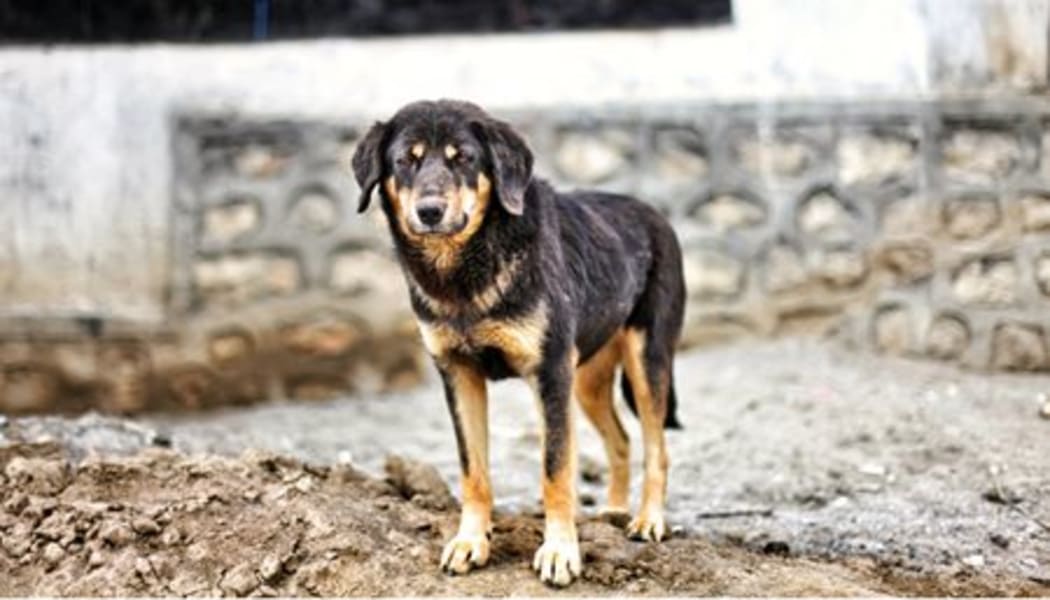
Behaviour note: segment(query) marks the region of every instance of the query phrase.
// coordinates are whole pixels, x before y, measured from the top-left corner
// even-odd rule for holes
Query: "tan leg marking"
[[[667,534],[664,512],[668,465],[663,426],[666,407],[667,382],[666,375],[662,375],[659,390],[651,390],[644,360],[645,343],[644,332],[632,328],[625,331],[623,359],[625,371],[630,382],[643,432],[644,456],[644,477],[641,506],[638,514],[628,526],[628,532],[632,537],[654,541],[661,541]]]
[[[574,384],[574,393],[583,411],[600,435],[609,461],[610,475],[606,506],[602,512],[629,513],[629,440],[616,411],[613,400],[613,391],[616,368],[621,363],[622,332],[618,332],[596,353],[577,369]]]
[[[467,467],[462,474],[461,487],[463,504],[459,529],[454,538],[447,543],[441,556],[441,569],[453,574],[462,574],[487,563],[490,553],[491,514],[493,501],[489,476],[488,443],[487,393],[485,378],[472,367],[453,362],[446,367],[456,400],[455,406],[465,448]]]

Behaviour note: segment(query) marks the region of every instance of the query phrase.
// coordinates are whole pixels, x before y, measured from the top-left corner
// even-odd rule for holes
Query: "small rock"
[[[44,547],[42,555],[43,559],[47,566],[48,570],[55,568],[65,556],[65,552],[57,543],[51,542]]]
[[[22,522],[18,522],[0,538],[0,547],[14,558],[22,557],[28,553],[32,544],[32,532],[30,526],[26,523]]]
[[[425,496],[434,501],[426,503],[432,507],[437,508],[436,504],[442,504],[449,508],[455,505],[454,499],[446,483],[436,468],[432,465],[392,455],[387,458],[385,465],[388,480],[399,492],[405,499],[412,499],[417,496]]]
[[[1012,490],[998,486],[994,486],[983,492],[982,497],[984,500],[998,504],[1009,505],[1019,504],[1024,499],[1020,494]]]
[[[135,536],[130,527],[126,524],[120,521],[109,521],[102,526],[98,536],[108,543],[116,547],[124,546],[134,540]]]
[[[1000,548],[1004,550],[1009,549],[1010,544],[1010,540],[1002,534],[994,533],[989,536],[989,540],[995,545]]]
[[[179,543],[182,537],[180,530],[176,527],[170,527],[161,535],[160,542],[166,546],[172,546]]]
[[[873,463],[869,463],[862,465],[858,468],[859,472],[865,475],[880,477],[885,477],[888,471],[886,467],[882,465]]]
[[[600,462],[589,456],[583,456],[580,460],[580,473],[584,482],[598,484],[604,479],[604,467]]]
[[[144,535],[152,535],[160,532],[161,528],[154,520],[147,517],[137,517],[131,521],[131,528],[137,533]]]
[[[629,513],[625,512],[603,511],[600,515],[601,520],[618,528],[624,528],[629,524],[631,517]]]
[[[1044,419],[1050,420],[1050,400],[1045,400],[1042,404],[1039,412],[1039,416]]]
[[[305,475],[297,479],[294,485],[299,492],[306,494],[313,490],[315,486],[315,478]]]
[[[145,578],[151,576],[153,573],[152,567],[147,559],[143,557],[138,557],[134,563],[134,567],[135,571],[140,577]]]
[[[0,414],[0,428],[6,427],[9,421],[7,417],[4,415]]]
[[[277,576],[281,573],[283,566],[283,561],[275,555],[269,555],[264,558],[259,567],[259,573],[263,580],[263,581],[270,582],[277,578]]]
[[[256,590],[256,595],[260,597],[274,597],[278,596],[278,592],[272,587],[267,585],[263,585]]]
[[[29,505],[29,497],[23,493],[15,493],[2,505],[5,511],[16,516],[21,514],[24,509]]]
[[[97,568],[103,565],[106,561],[105,557],[99,549],[95,549],[91,551],[88,557],[88,567],[91,569]]]
[[[790,555],[790,547],[788,543],[780,540],[774,540],[768,542],[762,547],[762,553],[781,556],[786,556]]]
[[[221,589],[231,592],[239,596],[246,596],[259,585],[259,582],[254,569],[251,565],[245,563],[235,567],[225,575],[219,585]]]
[[[962,559],[962,563],[970,567],[975,568],[979,568],[985,566],[985,558],[981,554],[977,554],[966,557]]]

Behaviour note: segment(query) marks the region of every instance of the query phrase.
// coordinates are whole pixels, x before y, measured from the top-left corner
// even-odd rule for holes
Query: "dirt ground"
[[[491,567],[465,577],[445,577],[436,568],[440,547],[456,525],[455,501],[444,482],[455,482],[456,456],[444,404],[434,386],[404,395],[253,407],[218,413],[140,418],[134,421],[101,417],[0,419],[0,594],[102,595],[203,594],[515,594],[1050,595],[1050,469],[1050,423],[1037,415],[1050,389],[1047,377],[969,375],[947,367],[865,356],[814,341],[746,342],[682,355],[676,367],[685,430],[669,436],[672,463],[669,516],[676,535],[661,546],[627,541],[617,526],[596,519],[592,505],[602,502],[601,445],[584,426],[581,534],[585,577],[564,593],[542,587],[528,567],[542,527],[537,507],[539,458],[534,407],[525,386],[502,384],[492,387],[492,462],[499,509]]]

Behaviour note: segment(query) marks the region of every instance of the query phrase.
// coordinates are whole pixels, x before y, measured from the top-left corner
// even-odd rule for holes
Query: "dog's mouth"
[[[433,236],[433,237],[454,235],[462,231],[466,228],[469,221],[468,215],[464,213],[450,223],[443,222],[430,225],[425,224],[415,219],[409,219],[409,227],[414,234],[422,236]]]

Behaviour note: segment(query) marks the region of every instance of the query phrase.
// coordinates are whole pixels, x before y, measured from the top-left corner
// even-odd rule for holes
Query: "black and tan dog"
[[[463,506],[458,534],[445,546],[440,565],[450,573],[464,573],[487,562],[490,550],[492,494],[489,480],[486,381],[516,376],[526,379],[537,397],[543,424],[542,488],[546,519],[544,540],[532,564],[544,582],[566,586],[582,570],[575,523],[576,444],[570,404],[573,394],[602,437],[611,467],[607,511],[627,512],[629,496],[629,442],[612,402],[616,367],[623,365],[622,389],[627,402],[640,419],[644,437],[645,476],[640,511],[627,527],[631,536],[658,542],[667,535],[664,512],[668,463],[663,428],[676,426],[672,362],[683,319],[684,290],[680,249],[672,228],[656,210],[630,197],[594,192],[559,193],[532,175],[532,153],[512,128],[470,103],[444,100],[409,104],[387,122],[375,124],[360,143],[353,158],[353,170],[362,192],[358,211],[366,210],[377,185],[426,347],[440,370],[459,448]]]

